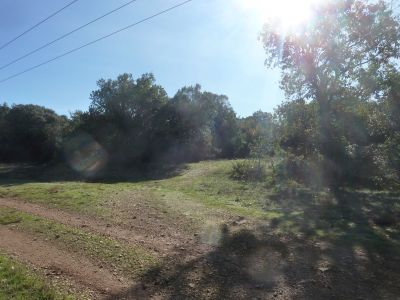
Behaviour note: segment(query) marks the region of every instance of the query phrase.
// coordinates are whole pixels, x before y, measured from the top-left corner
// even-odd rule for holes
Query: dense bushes
[[[242,161],[237,161],[233,163],[230,173],[231,178],[238,180],[251,181],[262,181],[266,179],[266,170],[264,165],[253,160],[240,160]]]
[[[68,161],[73,157],[79,157],[82,165],[89,165],[88,161],[96,162],[92,157],[98,157],[98,151],[105,151],[108,164],[114,167],[129,167],[153,163],[176,163],[218,158],[233,158],[240,155],[243,142],[239,121],[226,96],[202,91],[199,85],[181,88],[174,97],[169,98],[162,86],[156,84],[153,74],[145,74],[135,80],[130,74],[123,74],[114,80],[98,80],[98,89],[91,93],[91,104],[87,111],[78,111],[72,114],[69,119],[42,107],[31,105],[0,106],[0,161],[27,162],[46,162],[63,159],[65,154]],[[87,137],[79,143],[67,143],[75,137]],[[88,147],[87,144],[96,144],[96,147]]]
[[[396,187],[399,183],[399,144],[395,142],[398,130],[383,128],[387,115],[379,113],[385,106],[384,102],[360,101],[349,101],[343,102],[336,106],[334,111],[335,116],[331,121],[332,126],[329,151],[320,148],[319,131],[315,102],[295,101],[284,104],[277,109],[277,141],[279,145],[281,160],[277,167],[277,176],[281,179],[294,179],[307,185],[328,186],[334,187],[343,186],[351,186],[379,188]]]
[[[235,140],[237,121],[236,115],[230,106],[226,96],[201,91],[200,85],[182,88],[173,98],[169,99],[164,89],[155,83],[154,75],[146,74],[135,80],[131,75],[123,74],[115,80],[100,80],[98,83],[99,89],[91,93],[92,102],[88,112],[74,114],[72,122],[76,125],[74,130],[84,131],[92,135],[105,149],[114,165],[130,165],[161,161],[169,163],[217,158],[232,158],[235,154],[236,149]]]
[[[0,108],[0,157],[2,162],[45,162],[60,158],[62,147],[62,139],[68,127],[68,121],[66,117],[57,115],[54,111],[35,105],[15,105],[11,107],[4,104]]]

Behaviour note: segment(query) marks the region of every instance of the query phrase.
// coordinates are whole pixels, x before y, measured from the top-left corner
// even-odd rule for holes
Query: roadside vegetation
[[[170,98],[151,73],[136,77],[123,73],[115,79],[101,79],[90,96],[91,102],[86,111],[76,111],[68,117],[58,115],[52,110],[34,105],[1,105],[0,111],[0,230],[7,234],[7,248],[18,260],[27,261],[40,268],[49,268],[48,263],[41,252],[49,247],[47,254],[54,259],[60,258],[52,252],[62,251],[73,266],[60,277],[89,289],[94,299],[159,299],[397,299],[400,295],[400,70],[400,21],[386,2],[361,0],[323,2],[315,9],[319,17],[302,32],[283,32],[273,24],[266,24],[260,36],[265,49],[267,66],[279,68],[282,73],[281,85],[287,98],[272,114],[259,111],[248,117],[238,117],[225,96],[202,90],[200,85],[184,87]],[[0,297],[22,299],[31,292],[37,299],[60,299],[50,287],[55,278],[40,278],[40,272],[32,273],[5,256],[0,256]],[[34,259],[20,249],[21,242],[35,241]],[[73,263],[77,257],[82,258],[82,266]],[[89,271],[81,272],[86,263]]]

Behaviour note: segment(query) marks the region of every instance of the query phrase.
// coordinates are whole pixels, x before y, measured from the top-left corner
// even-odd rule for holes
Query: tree
[[[60,159],[62,151],[62,139],[65,131],[68,125],[68,119],[64,116],[59,116],[53,111],[37,105],[15,105],[9,108],[3,104],[0,111],[3,116],[0,119],[2,131],[1,138],[2,142],[0,152],[2,161],[23,162],[46,162],[57,159]]]
[[[107,151],[109,158],[113,164],[128,166],[132,164],[141,164],[160,161],[172,163],[205,159],[219,157],[225,158],[234,156],[236,150],[237,122],[236,115],[225,96],[202,91],[199,85],[181,88],[172,99],[168,98],[164,89],[155,83],[155,77],[151,74],[145,74],[135,80],[130,74],[122,74],[115,80],[98,80],[98,89],[92,92],[91,97],[92,101],[88,112],[77,112],[72,115],[72,123],[75,128],[75,132],[87,132]]]
[[[259,152],[257,151],[251,151],[256,148],[261,150],[266,147],[262,145],[265,145],[273,134],[275,129],[274,118],[272,114],[266,112],[258,111],[251,116],[246,117],[238,120],[239,126],[239,134],[237,145],[237,152],[239,157],[247,157],[251,156],[252,152]],[[268,155],[268,153],[260,153],[255,156]]]
[[[380,100],[376,115],[379,115],[373,119],[373,123],[374,134],[378,136],[382,140],[384,140],[385,148],[389,162],[389,166],[393,169],[397,176],[398,185],[400,180],[400,72],[394,68],[391,68],[381,80],[381,83],[384,91]]]
[[[330,1],[317,7],[315,11],[316,18],[306,27],[298,31],[287,33],[282,33],[272,24],[267,24],[261,36],[267,55],[266,64],[270,67],[279,67],[281,71],[281,85],[289,100],[297,100],[314,101],[317,105],[317,148],[324,158],[324,167],[326,179],[329,184],[335,186],[341,182],[343,177],[343,169],[347,156],[338,129],[339,117],[341,113],[339,104],[349,99],[355,99],[366,101],[379,95],[382,90],[377,79],[389,68],[394,66],[400,52],[400,26],[399,22],[385,2],[381,1],[371,4],[366,1],[358,0],[342,0],[338,1]]]
[[[302,155],[306,157],[312,157],[317,152],[316,129],[316,121],[317,115],[315,102],[307,103],[303,100],[287,101],[281,105],[274,111],[279,125],[279,134],[278,132],[280,146],[285,150],[290,152],[297,156]]]
[[[173,98],[172,102],[177,113],[177,117],[181,123],[180,127],[182,131],[179,148],[185,152],[189,160],[198,160],[216,157],[225,158],[233,157],[235,154],[237,139],[237,122],[236,115],[230,105],[226,96],[214,94],[210,92],[203,92],[200,85],[185,87],[179,90]]]
[[[8,137],[6,116],[7,116],[10,110],[10,107],[5,103],[3,103],[0,107],[0,154],[0,158],[5,158],[10,150],[9,151],[9,146],[7,142],[7,137]]]
[[[80,121],[75,121],[78,125],[77,130],[85,131],[91,134],[107,151],[111,159],[115,163],[120,164],[144,162],[150,160],[153,153],[152,144],[157,133],[157,129],[164,120],[158,119],[159,114],[168,101],[167,95],[164,89],[155,83],[155,77],[151,74],[145,74],[135,80],[130,74],[122,74],[115,80],[106,80],[102,79],[97,82],[99,88],[91,93],[91,104],[87,113],[80,113],[76,115]]]

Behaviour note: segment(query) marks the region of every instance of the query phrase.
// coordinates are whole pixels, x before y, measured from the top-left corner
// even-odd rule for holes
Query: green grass
[[[268,219],[279,216],[279,212],[269,202],[269,198],[272,192],[265,183],[255,182],[247,182],[234,180],[229,177],[229,172],[234,162],[221,160],[223,161],[207,161],[188,165],[189,169],[183,175],[157,182],[157,190],[158,194],[162,194],[171,201],[176,198],[192,202],[200,203],[211,209],[218,209],[238,215],[242,215],[250,217],[264,218]]]
[[[12,299],[21,300],[31,299],[40,300],[70,300],[75,299],[71,296],[63,295],[54,288],[46,284],[42,278],[29,270],[25,267],[11,259],[1,254],[0,255],[0,300],[8,300]]]
[[[197,213],[200,219],[206,216],[211,209],[220,209],[228,213],[238,214],[251,217],[271,218],[277,215],[275,208],[268,204],[268,198],[271,192],[263,183],[248,183],[230,179],[228,173],[232,165],[232,161],[208,161],[188,165],[188,169],[182,175],[162,180],[149,180],[131,183],[127,182],[110,184],[106,183],[68,182],[31,182],[4,180],[0,180],[0,197],[14,197],[49,206],[93,215],[110,216],[110,208],[106,206],[110,198],[116,198],[120,195],[129,192],[144,192],[151,196],[148,200],[154,203],[169,203],[173,208],[182,206],[182,202],[186,202],[184,206],[185,214],[193,208],[193,214]],[[203,205],[203,209],[199,210],[199,204]]]
[[[46,239],[72,251],[82,254],[92,259],[97,263],[107,264],[116,266],[127,275],[134,277],[141,274],[141,273],[157,263],[157,258],[147,254],[145,250],[138,247],[127,246],[112,239],[99,235],[90,233],[49,220],[0,206],[0,225],[4,225],[14,223],[18,229]]]
[[[93,214],[101,214],[103,210],[101,206],[110,195],[115,194],[126,188],[126,184],[104,184],[100,183],[70,182],[60,182],[50,183],[36,182],[14,181],[11,183],[6,183],[0,186],[0,196],[7,197],[12,197],[24,199],[34,203],[44,204],[52,207]]]
[[[121,201],[136,201],[140,203],[148,203],[164,214],[169,215],[172,220],[177,215],[184,216],[198,224],[221,223],[232,217],[239,215],[259,221],[272,221],[275,225],[272,230],[284,234],[302,235],[309,238],[351,241],[374,245],[388,239],[396,244],[400,239],[398,227],[382,228],[370,225],[375,213],[379,215],[400,213],[399,195],[388,195],[384,192],[378,193],[370,191],[354,191],[344,197],[349,197],[345,209],[332,202],[332,195],[326,192],[313,192],[295,185],[290,187],[272,188],[264,182],[247,182],[230,179],[229,173],[234,161],[220,161],[208,161],[190,164],[180,175],[165,179],[115,183],[109,184],[105,183],[67,182],[44,183],[40,182],[32,183],[0,181],[0,195],[19,198],[53,207],[102,216],[112,221],[116,220],[119,213],[110,203]],[[13,220],[3,219],[7,223]],[[354,226],[348,226],[353,222]]]

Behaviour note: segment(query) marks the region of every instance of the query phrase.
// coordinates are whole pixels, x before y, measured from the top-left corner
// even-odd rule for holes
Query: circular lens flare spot
[[[78,135],[71,138],[65,143],[64,150],[66,158],[69,164],[74,170],[87,177],[92,177],[99,173],[105,166],[107,162],[108,158],[107,152],[103,148],[100,144],[95,141],[91,136],[85,133],[82,133]]]

